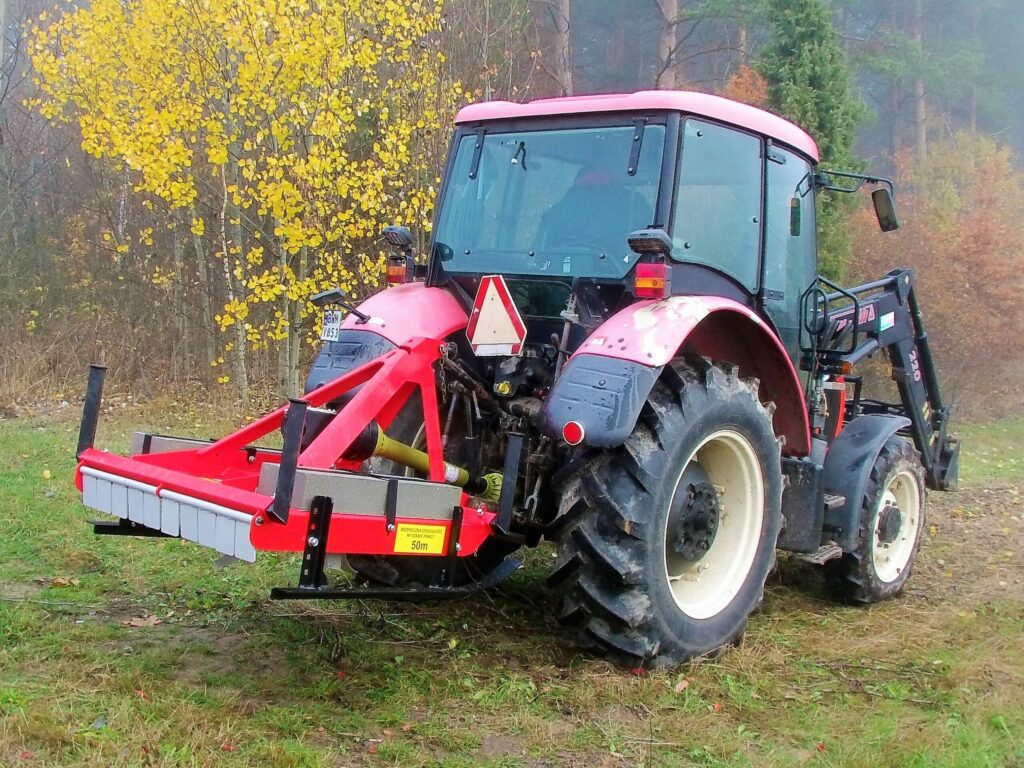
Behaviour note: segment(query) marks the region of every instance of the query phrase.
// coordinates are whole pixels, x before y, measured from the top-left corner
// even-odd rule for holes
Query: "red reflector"
[[[577,445],[581,443],[585,436],[585,431],[583,425],[575,421],[570,421],[565,424],[562,431],[563,440],[570,445]]]
[[[406,263],[404,260],[400,262],[388,262],[386,279],[389,284],[398,284],[407,282],[407,272]]]
[[[634,294],[639,298],[663,298],[669,295],[669,273],[668,266],[663,263],[638,263],[635,269]]]

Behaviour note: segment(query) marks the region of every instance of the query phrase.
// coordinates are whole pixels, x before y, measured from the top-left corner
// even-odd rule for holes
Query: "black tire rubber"
[[[874,603],[893,598],[902,591],[911,573],[925,525],[926,503],[925,473],[919,454],[911,443],[898,436],[893,436],[883,446],[873,464],[861,503],[857,550],[825,564],[826,578],[833,593],[845,602]],[[908,564],[894,581],[886,582],[880,579],[874,567],[873,555],[875,523],[880,510],[883,496],[893,477],[905,470],[910,471],[916,480],[920,503],[920,519]]]
[[[434,582],[444,564],[444,558],[438,557],[395,555],[351,555],[347,557],[349,565],[356,574],[367,582],[384,586],[396,587],[427,586]],[[518,549],[517,544],[489,539],[471,557],[459,558],[453,584],[460,586],[477,581],[496,567],[510,554]],[[389,436],[408,443],[413,441],[422,423],[421,400],[418,393],[412,396],[388,429]],[[367,461],[367,470],[377,474],[400,474],[404,472],[403,468],[386,459],[373,458]]]
[[[668,365],[647,399],[633,433],[621,447],[603,452],[567,481],[552,534],[559,546],[559,558],[549,581],[559,599],[559,621],[578,627],[582,645],[626,666],[666,666],[713,653],[742,639],[748,617],[762,601],[765,580],[775,563],[775,548],[782,522],[781,506],[782,484],[780,445],[772,427],[772,405],[765,406],[758,400],[758,381],[739,379],[735,367],[710,363],[697,356]],[[701,620],[685,614],[671,594],[665,563],[667,514],[683,466],[706,437],[725,427],[742,435],[759,459],[764,487],[762,526],[751,566],[736,595],[719,613]]]

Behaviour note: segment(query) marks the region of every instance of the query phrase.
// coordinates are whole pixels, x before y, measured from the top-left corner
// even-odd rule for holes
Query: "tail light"
[[[572,446],[580,444],[585,439],[585,430],[582,424],[577,421],[569,421],[563,426],[562,435],[565,442]]]
[[[659,299],[667,297],[670,293],[670,274],[668,265],[662,262],[656,263],[642,262],[637,264],[635,270],[634,293],[637,298],[646,298]]]
[[[389,285],[401,284],[411,281],[412,277],[412,270],[409,264],[410,258],[402,257],[397,259],[391,258],[387,259],[386,276],[386,280]]]

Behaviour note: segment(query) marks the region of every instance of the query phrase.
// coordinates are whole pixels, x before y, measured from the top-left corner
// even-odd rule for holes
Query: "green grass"
[[[715,661],[637,677],[580,654],[550,618],[542,581],[552,555],[547,548],[528,554],[528,566],[497,594],[455,604],[273,603],[266,598],[270,586],[294,582],[298,563],[291,557],[261,557],[257,564],[218,568],[215,553],[185,542],[92,537],[71,481],[76,425],[71,415],[0,422],[0,766],[621,766],[1024,766],[1024,571],[1020,563],[1024,517],[1019,498],[1024,421],[964,429],[963,492],[933,495],[928,541],[905,597],[867,610],[827,601],[814,573],[785,560],[770,581],[764,609],[752,618],[745,643]],[[105,417],[99,441],[114,450],[126,447],[130,423],[161,431],[207,434],[222,431],[226,420],[180,412],[171,420],[137,412]],[[162,623],[145,628],[125,625],[137,616],[157,616]]]
[[[1024,477],[1024,419],[1020,417],[993,423],[964,425],[956,430],[963,443],[964,458],[961,469],[961,481],[966,485],[1007,482],[1020,483]]]

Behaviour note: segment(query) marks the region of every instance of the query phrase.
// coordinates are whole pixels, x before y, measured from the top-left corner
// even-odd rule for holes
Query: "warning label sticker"
[[[442,554],[445,540],[446,529],[445,525],[400,524],[397,527],[394,549],[394,553],[415,554]]]

